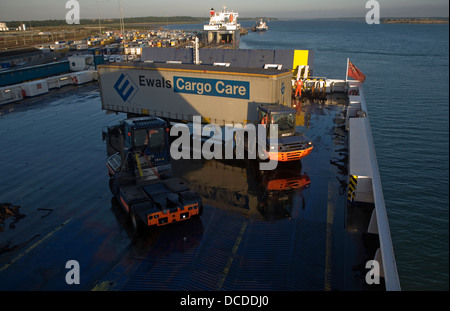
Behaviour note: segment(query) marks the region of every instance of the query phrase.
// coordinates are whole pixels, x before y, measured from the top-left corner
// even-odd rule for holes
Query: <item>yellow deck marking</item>
[[[30,252],[39,245],[58,231],[65,225],[70,222],[73,218],[71,218],[65,221],[65,222],[49,233],[40,240],[35,243],[28,248],[22,253],[13,259],[7,264],[0,268],[0,272],[6,269],[10,266],[16,262],[25,255]]]
[[[229,270],[231,266],[243,237],[244,234],[247,226],[247,222],[244,222],[244,223],[239,234],[237,238],[234,246],[232,250],[232,253],[223,272],[223,276],[221,280],[219,282],[217,286],[217,290],[221,290],[221,289],[226,278],[229,272]]]

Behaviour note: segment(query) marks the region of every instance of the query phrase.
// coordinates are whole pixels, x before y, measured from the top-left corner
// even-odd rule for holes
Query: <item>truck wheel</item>
[[[111,192],[115,197],[114,185],[114,181],[112,177],[109,179],[109,187]]]
[[[199,211],[197,215],[195,216],[199,217],[202,216],[203,212],[203,204],[200,204],[199,209]]]
[[[142,232],[144,228],[144,223],[143,225],[142,221],[137,215],[134,209],[132,208],[131,207],[129,215],[130,223],[134,234],[135,233],[140,233]]]

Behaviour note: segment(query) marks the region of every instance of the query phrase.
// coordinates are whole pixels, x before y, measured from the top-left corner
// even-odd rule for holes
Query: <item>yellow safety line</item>
[[[114,288],[115,283],[112,281],[104,281],[95,285],[94,288],[91,289],[91,291],[108,291],[112,289],[113,286]]]
[[[25,255],[31,251],[47,239],[62,228],[65,225],[73,219],[74,218],[71,218],[65,221],[65,222],[49,233],[44,237],[43,238],[32,245],[23,252],[13,259],[7,264],[0,268],[0,272],[6,269],[10,266],[16,262]]]
[[[223,276],[219,282],[217,286],[217,290],[221,290],[221,289],[226,278],[229,272],[229,270],[231,266],[236,254],[247,226],[247,222],[244,222],[244,223],[238,236],[236,240],[236,242],[232,250],[232,253],[223,272]]]
[[[356,189],[358,177],[357,175],[352,175],[351,174],[349,183],[348,188],[347,200],[353,202],[355,199],[356,193]]]

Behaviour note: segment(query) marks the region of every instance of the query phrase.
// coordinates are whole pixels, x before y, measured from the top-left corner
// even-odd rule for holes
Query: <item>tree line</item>
[[[182,22],[189,23],[195,23],[204,22],[205,18],[198,17],[182,16],[162,17],[152,16],[147,17],[138,17],[124,18],[124,23],[178,23]],[[68,25],[64,19],[62,20],[50,20],[28,21],[12,21],[6,23],[9,28],[16,28],[24,24],[28,27],[58,26],[63,26]],[[120,22],[120,18],[113,18],[109,19],[101,19],[101,24],[104,25],[112,24],[116,24]],[[80,25],[89,25],[93,24],[98,23],[98,19],[80,19]]]

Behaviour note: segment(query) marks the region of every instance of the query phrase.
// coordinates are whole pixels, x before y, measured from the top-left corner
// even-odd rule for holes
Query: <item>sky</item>
[[[163,16],[185,16],[206,17],[209,13],[209,9],[213,6],[217,11],[225,5],[229,10],[237,11],[241,17],[255,17],[296,18],[326,18],[359,17],[364,18],[369,9],[365,8],[367,0],[322,0],[318,1],[302,0],[211,0],[107,0],[78,0],[80,7],[80,19],[115,18],[120,17],[119,8],[119,1],[121,2],[124,17]],[[64,19],[69,9],[65,9],[67,0],[0,0],[0,22],[4,22],[16,20],[21,21],[55,19]],[[378,0],[380,7],[380,17],[449,17],[449,0]]]

